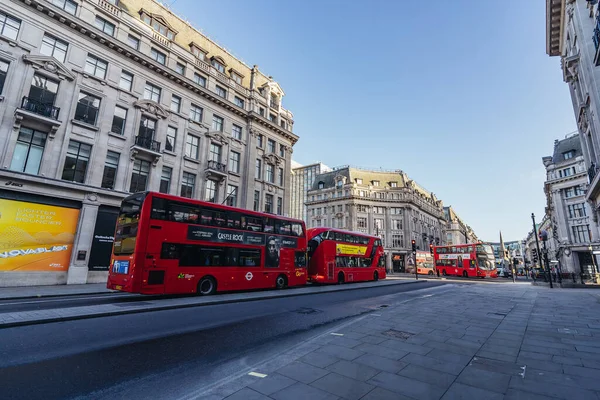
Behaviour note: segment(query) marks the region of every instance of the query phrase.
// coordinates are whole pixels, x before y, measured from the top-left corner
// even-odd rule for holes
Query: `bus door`
[[[327,279],[329,280],[333,280],[335,276],[335,261],[328,261],[327,263],[326,261],[327,271]]]

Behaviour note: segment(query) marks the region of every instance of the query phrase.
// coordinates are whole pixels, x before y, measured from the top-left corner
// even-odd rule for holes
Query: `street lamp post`
[[[536,243],[536,245],[537,253],[542,265],[542,269],[544,270],[544,274],[546,277],[546,272],[544,269],[542,254],[540,250],[538,235],[537,229],[535,221],[535,216],[532,212],[531,216],[533,224],[533,231]],[[552,289],[552,283],[550,278],[550,286]]]

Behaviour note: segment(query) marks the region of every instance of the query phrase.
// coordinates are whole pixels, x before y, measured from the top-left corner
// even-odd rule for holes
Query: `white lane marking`
[[[522,367],[521,366],[522,371],[523,372],[518,374],[521,375],[523,379],[524,377],[525,379],[526,369],[526,365]]]
[[[262,378],[268,377],[267,376],[267,374],[264,374],[252,371],[253,372],[249,372],[248,375],[257,377]]]
[[[338,336],[344,336],[344,334],[338,333],[331,333],[331,335]]]
[[[421,296],[422,298],[431,297],[433,296],[433,294],[429,294],[427,295]]]
[[[378,317],[382,315],[381,314],[377,314],[373,313],[374,314],[369,314],[370,316],[374,316]]]

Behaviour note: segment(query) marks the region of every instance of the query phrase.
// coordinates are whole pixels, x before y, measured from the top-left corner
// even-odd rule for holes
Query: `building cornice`
[[[546,0],[546,51],[549,56],[559,56],[562,52],[562,39],[564,27],[565,0]]]

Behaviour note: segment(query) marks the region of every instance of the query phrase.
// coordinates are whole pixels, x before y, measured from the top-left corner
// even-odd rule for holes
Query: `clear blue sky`
[[[367,2],[332,0],[278,1],[273,0],[231,1],[175,0],[172,9],[249,65],[257,64],[262,71],[280,83],[286,93],[284,104],[295,116],[295,132],[301,138],[294,148],[293,158],[300,163],[321,161],[330,166],[350,164],[374,168],[401,169],[456,210],[483,240],[497,241],[501,229],[505,240],[521,240],[531,228],[530,213],[535,212],[538,222],[543,215],[545,203],[543,191],[544,172],[541,157],[552,153],[554,140],[576,129],[567,86],[562,80],[559,59],[545,55],[545,1],[510,0],[502,2],[469,0],[391,1],[375,0]]]

